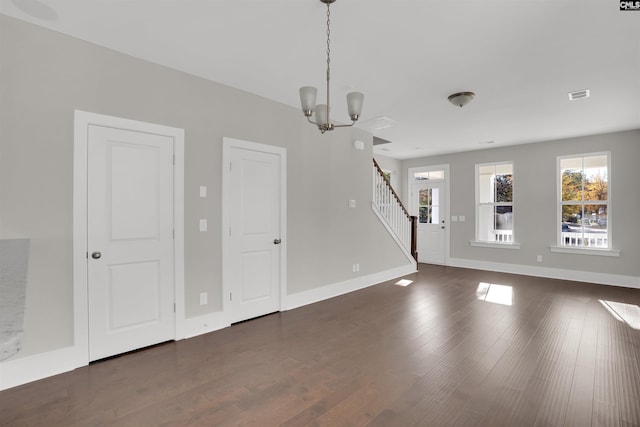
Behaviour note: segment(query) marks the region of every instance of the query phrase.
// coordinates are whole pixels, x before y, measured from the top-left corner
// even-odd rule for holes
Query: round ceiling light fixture
[[[475,93],[467,91],[455,93],[449,96],[448,99],[453,105],[457,106],[462,107],[469,103],[475,97]]]

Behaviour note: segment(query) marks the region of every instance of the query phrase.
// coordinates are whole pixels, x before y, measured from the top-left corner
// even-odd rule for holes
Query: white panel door
[[[280,192],[281,162],[280,155],[271,153],[233,147],[230,150],[231,169],[229,176],[230,209],[229,266],[229,275],[231,294],[231,323],[236,322],[275,312],[280,310],[280,285],[281,281],[280,260],[280,220],[281,196]]]
[[[173,227],[173,141],[172,137],[91,125],[88,134],[88,193],[87,197],[89,340],[89,359],[95,360],[173,339],[175,335]]]
[[[445,204],[445,183],[442,181],[428,181],[413,183],[412,199],[413,197],[414,214],[418,216],[417,235],[417,240],[418,260],[420,263],[445,264],[445,241],[446,237],[445,230],[446,225],[445,221],[446,217]]]

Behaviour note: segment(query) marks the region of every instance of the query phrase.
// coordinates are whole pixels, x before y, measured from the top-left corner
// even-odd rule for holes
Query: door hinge
[[[88,252],[85,253],[87,254],[85,254],[87,259],[88,259]]]
[[[176,158],[175,154],[173,154],[172,159],[173,165],[177,164],[176,163]]]
[[[232,301],[232,293],[230,293],[230,301]]]
[[[229,171],[232,171],[232,162],[230,162],[229,165]]]
[[[175,229],[173,229],[172,232],[172,237],[175,241]]]
[[[173,310],[175,314],[176,312],[176,304],[174,301],[173,306]]]

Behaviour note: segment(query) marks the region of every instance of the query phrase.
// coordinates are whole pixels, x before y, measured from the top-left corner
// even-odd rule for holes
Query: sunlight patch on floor
[[[513,290],[511,286],[492,284],[484,282],[480,282],[476,291],[477,300],[511,306],[513,303]]]
[[[396,285],[405,287],[410,285],[414,281],[406,279],[402,279],[395,283],[395,285]]]
[[[626,324],[633,329],[640,330],[640,308],[636,305],[604,300],[599,300],[599,301],[615,319]]]

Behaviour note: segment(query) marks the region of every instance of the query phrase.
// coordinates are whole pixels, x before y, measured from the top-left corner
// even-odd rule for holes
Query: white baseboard
[[[515,264],[499,263],[456,258],[449,258],[448,263],[449,266],[509,273],[549,278],[583,282],[640,289],[640,277],[593,272],[571,270]]]
[[[60,349],[21,358],[11,358],[0,363],[0,390],[3,390],[66,372],[88,365],[89,361],[88,354],[84,354],[81,349],[74,347],[67,347]],[[182,324],[185,339],[231,326],[222,312],[218,312],[193,318],[185,319]]]
[[[284,311],[293,309],[374,285],[386,281],[409,274],[417,272],[417,266],[415,261],[411,264],[382,272],[360,277],[350,280],[325,286],[300,293],[285,296],[282,309]],[[203,334],[226,328],[232,325],[224,312],[217,312],[205,315],[187,319],[184,320],[186,333],[185,338],[191,338]]]
[[[81,350],[75,347],[67,347],[60,349],[22,358],[10,359],[0,362],[0,391],[62,373],[70,371],[88,364],[88,354],[84,354]],[[415,262],[401,267],[326,286],[316,289],[296,294],[285,296],[283,310],[288,310],[337,296],[418,271]],[[183,320],[184,338],[190,338],[230,326],[229,317],[223,312],[217,312]]]
[[[228,319],[224,312],[217,312],[209,314],[187,319],[184,320],[185,334],[185,338],[190,338],[225,328],[231,325]]]
[[[57,350],[16,359],[13,358],[0,362],[0,391],[23,384],[66,372],[87,365],[89,356],[82,354],[77,347],[67,347]],[[534,276],[640,289],[640,277],[522,265],[490,262],[455,258],[451,258],[447,260],[450,266]],[[289,310],[344,294],[416,272],[416,264],[412,263],[401,267],[286,296],[283,305],[283,310]],[[231,326],[228,317],[222,311],[184,320],[185,337],[189,338]]]
[[[79,360],[78,351],[75,347],[67,347],[60,349],[26,357],[6,360],[0,363],[0,391],[27,383],[62,373],[70,371],[85,365],[84,360]]]
[[[89,364],[88,354],[83,354],[77,347],[66,347],[61,349],[51,351],[21,358],[11,358],[0,363],[0,390],[3,390],[73,370]],[[183,320],[183,328],[186,339],[230,326],[226,316],[222,312],[218,312]]]
[[[286,298],[283,310],[289,310],[331,298],[361,289],[386,281],[394,279],[417,271],[417,266],[415,262],[393,269],[341,282],[286,296]]]

